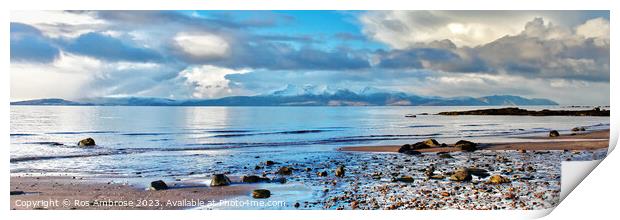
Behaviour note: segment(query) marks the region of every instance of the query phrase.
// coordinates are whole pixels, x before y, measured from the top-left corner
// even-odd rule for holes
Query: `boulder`
[[[317,172],[317,176],[324,177],[328,175],[326,171],[321,171],[323,172]]]
[[[94,146],[96,145],[95,140],[89,137],[90,138],[83,139],[78,142],[78,146],[81,147],[87,147]]]
[[[423,149],[437,147],[441,147],[441,145],[434,139],[427,139],[427,140],[413,144],[406,144],[400,147],[398,152],[413,155],[417,155],[420,153],[418,152],[412,152],[416,150]]]
[[[472,175],[469,173],[468,169],[461,168],[454,172],[455,173],[451,175],[449,179],[452,181],[459,181],[457,182],[469,181],[472,179]]]
[[[265,163],[265,165],[270,166],[275,164],[275,162],[270,160],[267,160]]]
[[[438,147],[440,146],[439,142],[434,139],[428,139],[422,142],[423,143],[430,147]]]
[[[491,176],[488,183],[493,184],[500,184],[507,183],[511,182],[509,178],[501,176],[502,175],[495,175]]]
[[[549,137],[556,137],[560,136],[559,132],[556,130],[551,130],[549,133]]]
[[[345,171],[344,166],[340,165],[342,166],[338,166],[335,171],[335,176],[340,177],[344,177],[345,173]]]
[[[231,184],[231,182],[229,178],[224,174],[216,174],[212,176],[210,186],[226,186]]]
[[[477,150],[477,144],[469,141],[463,140],[459,140],[459,141],[455,143],[455,147],[459,148],[463,151],[472,152],[476,150]]]
[[[257,190],[253,190],[252,195],[253,198],[269,198],[271,194],[269,190],[265,189],[255,189]]]
[[[168,189],[168,188],[167,184],[163,181],[162,180],[158,180],[150,183],[150,189],[155,190],[163,190]]]
[[[269,178],[256,176],[257,175],[252,175],[248,176],[243,176],[242,178],[242,182],[247,183],[252,183],[265,182],[269,182],[270,180]]]
[[[280,168],[277,172],[277,174],[282,175],[291,175],[292,173],[292,169],[286,166],[284,166]]]

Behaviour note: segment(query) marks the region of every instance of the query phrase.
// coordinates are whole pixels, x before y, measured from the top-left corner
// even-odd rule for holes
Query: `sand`
[[[46,176],[38,177],[12,176],[10,182],[11,192],[22,191],[26,194],[10,196],[11,204],[11,209],[61,209],[95,209],[99,210],[118,209],[184,209],[193,208],[194,204],[188,203],[192,201],[196,202],[201,201],[206,204],[241,195],[249,195],[253,189],[250,184],[238,184],[220,187],[213,187],[196,185],[157,191],[145,189],[147,188],[116,183],[101,182],[105,179],[89,178],[82,179],[64,176]],[[106,202],[113,205],[103,204]],[[98,203],[94,201],[103,201]]]
[[[574,135],[563,134],[562,136],[550,138],[541,136],[525,137],[514,138],[519,141],[504,143],[479,143],[481,150],[488,150],[492,151],[499,150],[580,150],[592,150],[606,148],[609,146],[609,130],[604,130],[602,131],[584,132]],[[339,148],[340,151],[375,152],[397,152],[401,145],[385,145],[383,146],[356,146]],[[436,148],[420,149],[419,152],[453,152],[460,151],[460,149],[453,147],[438,147]]]

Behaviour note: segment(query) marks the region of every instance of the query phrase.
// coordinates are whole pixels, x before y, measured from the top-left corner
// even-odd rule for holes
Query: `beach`
[[[574,135],[564,135],[556,137],[540,136],[532,136],[515,138],[515,142],[497,143],[479,143],[482,150],[496,151],[499,150],[532,150],[536,151],[547,150],[593,150],[605,148],[609,147],[609,130],[578,133]],[[397,152],[401,145],[380,145],[378,146],[366,146],[344,147],[338,149],[344,151],[375,152]],[[421,152],[449,152],[460,151],[460,149],[453,147],[439,147],[418,150]]]
[[[272,189],[276,195],[291,189],[285,188],[279,192],[274,189],[301,184],[301,193],[321,195],[289,202],[279,209],[517,209],[533,209],[550,208],[559,202],[560,176],[559,160],[588,160],[605,155],[608,144],[609,130],[603,130],[553,138],[539,136],[521,137],[511,143],[480,143],[481,149],[475,152],[462,152],[456,147],[421,149],[422,155],[413,156],[396,153],[399,146],[342,147],[325,158],[308,158],[302,162],[288,163],[284,162],[269,166],[262,164],[263,176],[271,178],[283,177],[287,179],[286,183],[242,183],[239,176],[230,175],[232,185],[213,187],[208,185],[209,175],[199,178],[180,178],[167,182],[171,187],[165,190],[148,190],[146,185],[133,184],[118,177],[91,177],[11,175],[11,193],[11,209],[188,209],[192,208],[209,209],[231,209],[231,207],[213,205],[222,200],[258,200],[251,197],[252,190],[260,188]],[[467,181],[456,181],[451,178],[463,168],[468,169]],[[491,183],[490,175],[505,178],[505,183]],[[285,166],[291,168],[291,174],[282,175],[278,170]],[[342,166],[346,172],[345,176],[335,176],[335,170]],[[256,168],[247,168],[240,171],[251,173]],[[439,156],[438,151],[451,156],[447,157]],[[58,201],[43,203],[33,203],[37,201]],[[63,204],[65,199],[69,199],[69,203]],[[326,176],[319,175],[325,170]]]

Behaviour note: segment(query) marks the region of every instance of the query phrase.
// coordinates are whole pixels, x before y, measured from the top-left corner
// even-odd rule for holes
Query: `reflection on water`
[[[577,126],[588,126],[589,130],[609,128],[609,117],[545,117],[523,116],[440,116],[432,114],[442,111],[477,109],[481,107],[247,107],[159,107],[97,106],[11,106],[11,172],[66,172],[70,171],[92,173],[121,174],[142,171],[156,175],[166,175],[175,171],[195,170],[205,173],[210,164],[229,160],[232,156],[242,164],[251,164],[256,156],[287,158],[292,159],[317,152],[332,151],[334,147],[375,144],[403,144],[430,137],[449,143],[461,139],[473,139],[480,142],[505,140],[510,136],[546,132],[550,129],[565,131]],[[85,149],[74,147],[79,139],[93,137],[99,146],[93,149]],[[429,113],[415,118],[407,118],[403,115]],[[555,107],[536,106],[527,109],[559,108]]]

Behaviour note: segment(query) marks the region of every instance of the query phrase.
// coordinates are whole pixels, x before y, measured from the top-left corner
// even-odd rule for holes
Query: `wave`
[[[222,138],[238,137],[249,136],[265,135],[282,134],[298,134],[317,133],[333,131],[335,131],[336,130],[293,130],[289,131],[270,132],[252,133],[232,134],[224,134],[211,136],[211,137]]]
[[[152,136],[169,135],[174,133],[158,133],[154,132],[156,133],[150,132],[152,133],[147,132],[145,133],[123,133],[120,135],[131,136]]]
[[[47,134],[100,134],[115,133],[119,133],[115,131],[66,131],[64,132],[54,132],[44,133]]]
[[[253,132],[253,130],[207,130],[207,132],[216,133],[244,133]]]
[[[439,127],[445,127],[442,125],[410,125],[412,126],[408,126],[406,127],[413,128],[424,128]]]
[[[13,137],[14,136],[35,136],[38,134],[23,133],[12,133],[9,135]]]
[[[460,126],[467,127],[472,127],[487,126],[496,126],[501,124],[491,123],[487,123],[489,124],[465,124]]]

